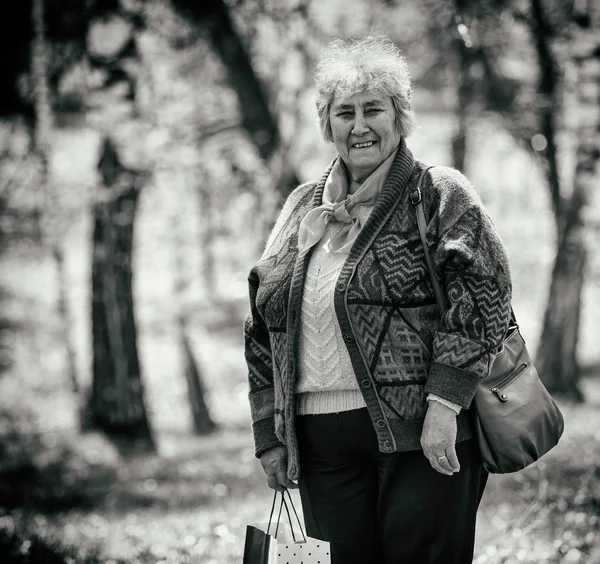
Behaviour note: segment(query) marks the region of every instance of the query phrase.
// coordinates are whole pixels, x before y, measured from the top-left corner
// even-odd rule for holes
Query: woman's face
[[[331,106],[329,118],[335,146],[348,169],[354,181],[362,182],[398,147],[400,140],[400,134],[397,129],[395,121],[395,112],[390,96],[364,92],[347,97],[336,96]]]

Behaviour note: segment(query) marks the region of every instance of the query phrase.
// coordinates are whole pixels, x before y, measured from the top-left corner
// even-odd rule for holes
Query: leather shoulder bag
[[[474,398],[475,416],[475,431],[484,467],[490,473],[504,474],[518,471],[530,465],[556,446],[564,430],[564,421],[561,412],[542,382],[530,356],[513,312],[511,320],[501,344],[495,352],[490,372],[480,383]],[[429,166],[420,173],[416,189],[409,195],[414,206],[420,235],[439,310],[442,318],[446,310],[446,301],[432,262],[426,241],[426,222],[423,209],[421,185]]]

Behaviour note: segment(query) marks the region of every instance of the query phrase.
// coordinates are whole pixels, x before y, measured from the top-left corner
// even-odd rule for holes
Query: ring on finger
[[[437,460],[440,461],[446,458],[448,458],[445,455],[437,457]]]

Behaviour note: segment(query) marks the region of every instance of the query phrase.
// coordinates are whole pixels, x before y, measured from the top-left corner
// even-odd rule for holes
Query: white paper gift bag
[[[328,542],[306,536],[290,495],[288,491],[284,489],[276,523],[272,521],[278,492],[275,493],[268,524],[255,524],[247,526],[243,564],[331,564],[330,547]],[[294,523],[298,525],[299,533],[295,530],[289,510],[288,503],[285,498],[286,492],[296,519]],[[282,507],[285,507],[289,524],[281,522]]]
[[[282,536],[279,533],[276,540],[277,556],[277,564],[330,564],[330,546],[328,542],[304,536],[296,542],[287,535]]]

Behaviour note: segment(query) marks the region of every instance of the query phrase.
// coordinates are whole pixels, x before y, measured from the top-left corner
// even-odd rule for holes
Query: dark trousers
[[[301,474],[299,482],[307,535],[331,542],[332,564],[471,564],[473,557],[476,512],[487,480],[487,474],[482,467],[475,440],[458,443],[456,447],[461,469],[451,477],[435,472],[421,450],[389,454],[380,453],[371,420],[365,408],[336,414],[298,416],[296,420],[300,452]]]

